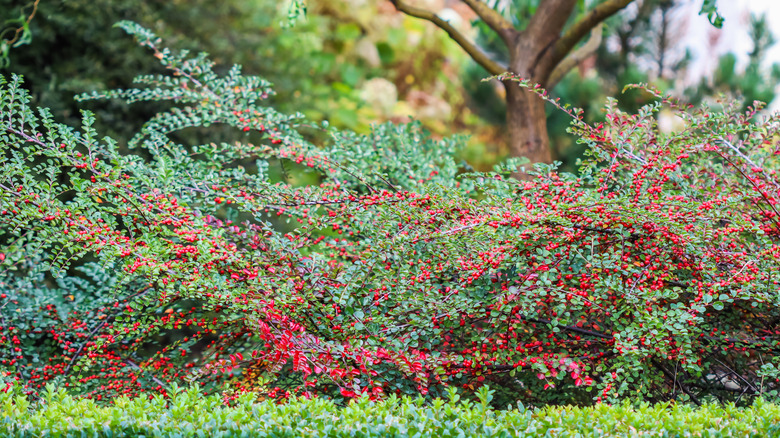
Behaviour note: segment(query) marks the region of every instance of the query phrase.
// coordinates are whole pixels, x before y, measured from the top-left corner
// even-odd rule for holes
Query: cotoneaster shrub
[[[137,155],[120,155],[115,142],[94,132],[89,112],[79,130],[56,123],[45,109],[31,109],[20,78],[5,79],[0,86],[0,190],[0,341],[4,386],[36,394],[49,382],[94,399],[167,392],[172,385],[196,382],[230,400],[248,391],[269,399],[294,395],[380,398],[390,394],[441,395],[450,385],[469,392],[489,382],[500,387],[499,402],[518,400],[535,404],[628,400],[747,401],[759,395],[774,396],[778,386],[778,283],[778,118],[737,113],[732,106],[695,110],[666,99],[628,115],[609,102],[606,123],[588,127],[574,110],[572,131],[590,150],[577,175],[556,172],[555,166],[538,166],[531,182],[507,178],[519,162],[511,162],[492,173],[462,174],[452,157],[459,141],[430,141],[417,124],[377,126],[370,135],[358,135],[311,124],[263,105],[272,88],[260,78],[243,76],[237,66],[225,76],[215,74],[206,55],[191,56],[164,49],[154,35],[133,23],[119,24],[153,52],[171,74],[137,78],[141,87],[81,97],[161,102],[166,109],[149,121],[130,143]],[[246,140],[231,144],[178,145],[175,135],[185,130],[220,125],[246,134]],[[684,127],[676,133],[661,134],[653,117],[664,106],[674,111]],[[329,142],[312,144],[325,133]]]

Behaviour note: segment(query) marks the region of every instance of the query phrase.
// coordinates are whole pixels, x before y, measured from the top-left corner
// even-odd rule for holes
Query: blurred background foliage
[[[270,0],[226,0],[220,3],[204,0],[0,0],[1,39],[9,42],[16,29],[22,28],[23,44],[6,51],[7,64],[0,72],[22,74],[38,105],[51,108],[57,119],[76,125],[80,122],[77,105],[71,96],[84,92],[129,86],[137,72],[158,72],[160,67],[112,25],[119,20],[132,20],[152,29],[172,47],[209,52],[224,70],[234,63],[243,65],[245,73],[261,75],[272,82],[278,94],[269,102],[284,112],[301,112],[314,121],[327,120],[331,125],[365,133],[373,122],[420,120],[436,138],[463,132],[471,136],[462,158],[477,169],[486,169],[509,154],[505,142],[505,107],[500,83],[481,81],[488,75],[439,29],[431,24],[399,14],[388,0],[307,0],[307,16],[288,27],[289,2]],[[692,87],[681,82],[691,57],[680,49],[681,6],[689,0],[641,0],[607,22],[599,51],[576,67],[551,91],[564,102],[583,108],[589,121],[599,121],[606,96],[616,96],[624,109],[633,111],[652,97],[637,91],[620,94],[625,84],[645,82],[697,104],[723,92],[742,97],[747,105],[754,100],[773,101],[775,84],[780,80],[780,65],[762,69],[761,59],[775,41],[765,19],[754,16],[750,30],[754,45],[747,68],[740,68],[733,54],[722,56],[715,74]],[[123,141],[153,114],[153,109],[140,103],[130,107],[117,102],[90,102],[88,108],[97,114],[101,132]],[[450,0],[421,0],[421,6],[435,10],[497,58],[503,57],[499,43],[461,2]],[[549,108],[548,125],[554,154],[566,170],[573,170],[582,150],[566,132],[570,120],[559,111]],[[503,0],[503,10],[521,27],[539,0]],[[24,20],[37,8],[28,26]]]
[[[350,0],[309,0],[307,17],[291,27],[285,25],[289,5],[272,0],[210,2],[206,0],[168,1],[138,0],[42,0],[30,25],[32,37],[28,44],[9,51],[9,65],[1,72],[22,74],[38,105],[51,108],[57,118],[71,124],[79,124],[78,107],[71,96],[81,92],[129,86],[137,72],[159,71],[160,67],[112,25],[119,20],[132,20],[151,28],[172,47],[208,52],[225,69],[235,63],[243,65],[245,73],[261,75],[272,82],[277,93],[270,103],[285,112],[301,112],[315,121],[328,120],[332,125],[367,133],[372,123],[388,120],[408,121],[410,116],[421,121],[437,137],[465,131],[473,132],[472,144],[495,144],[501,139],[492,126],[471,113],[460,75],[469,59],[443,33],[419,21],[397,14],[389,2]],[[124,140],[152,114],[152,108],[137,104],[130,107],[114,102],[89,103],[88,108],[97,114],[101,132]],[[32,4],[15,0],[0,0],[0,14],[14,17]],[[485,157],[483,145],[475,156],[488,167],[500,157],[500,146]]]

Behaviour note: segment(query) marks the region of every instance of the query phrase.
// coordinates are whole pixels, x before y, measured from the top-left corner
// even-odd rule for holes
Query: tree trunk
[[[412,6],[401,0],[391,0],[392,4],[400,11],[412,16],[430,21],[442,29],[491,75],[499,75],[509,70],[521,78],[530,80],[543,86],[554,87],[555,83],[567,71],[555,72],[556,66],[574,65],[574,63],[562,63],[584,36],[591,32],[605,20],[636,0],[603,0],[587,11],[564,32],[564,27],[574,11],[575,5],[582,0],[541,0],[522,30],[516,28],[512,22],[480,0],[463,0],[477,16],[501,38],[509,51],[509,64],[505,65],[495,61],[448,22],[429,10]],[[518,157],[525,156],[533,163],[551,163],[552,159],[547,132],[544,101],[533,93],[523,89],[511,81],[504,81],[507,107],[507,122],[511,155]],[[515,174],[522,179],[529,179],[527,174]],[[642,5],[652,3],[643,1]]]
[[[509,143],[511,155],[517,157],[525,156],[533,163],[543,162],[544,163],[552,163],[552,155],[550,149],[546,122],[545,101],[534,93],[518,86],[517,82],[509,81],[504,81],[506,92],[507,116],[507,125],[509,136]],[[515,175],[524,179],[521,175]]]
[[[561,38],[560,34],[567,20],[571,16],[577,0],[545,0],[540,2],[538,8],[525,29],[517,34],[510,48],[509,70],[521,78],[546,87],[551,73],[561,58],[556,50],[556,44]],[[510,154],[515,157],[527,157],[531,163],[552,163],[552,156],[546,122],[545,101],[533,92],[519,86],[517,82],[504,81],[507,109],[507,124],[509,135]],[[519,173],[512,175],[523,180],[529,180],[528,174]]]

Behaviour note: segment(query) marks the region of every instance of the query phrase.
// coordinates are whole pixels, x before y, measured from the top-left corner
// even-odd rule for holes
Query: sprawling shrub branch
[[[263,79],[241,75],[239,67],[217,76],[205,54],[193,57],[163,49],[154,35],[132,23],[120,25],[151,50],[171,74],[137,78],[142,87],[83,97],[172,102],[173,107],[150,120],[130,143],[139,154],[124,153],[114,140],[98,138],[88,112],[79,130],[56,123],[45,109],[34,111],[18,77],[0,82],[0,142],[5,160],[0,165],[0,362],[5,376],[33,393],[52,380],[94,398],[167,390],[172,383],[197,382],[230,398],[251,390],[265,397],[407,393],[440,394],[450,384],[470,390],[487,382],[501,383],[505,397],[541,403],[644,398],[655,400],[741,400],[776,391],[780,334],[778,304],[778,118],[736,113],[734,107],[694,110],[662,97],[636,114],[623,113],[610,101],[605,124],[590,127],[572,110],[572,132],[590,147],[577,175],[558,173],[554,166],[538,166],[534,180],[521,182],[508,178],[517,161],[485,174],[463,174],[453,159],[459,140],[431,141],[419,125],[380,125],[364,136],[306,124],[300,116],[283,115],[262,103],[273,91]],[[246,137],[234,143],[178,144],[174,136],[184,129],[216,125],[229,128]],[[663,106],[673,110],[683,127],[669,135],[659,131],[654,117]]]

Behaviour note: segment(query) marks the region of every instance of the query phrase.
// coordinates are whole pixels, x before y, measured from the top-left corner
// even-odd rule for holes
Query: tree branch
[[[557,65],[574,47],[584,36],[602,22],[622,9],[635,0],[606,0],[587,12],[584,17],[572,25],[555,44],[555,51],[552,65]]]
[[[597,337],[597,338],[609,340],[614,340],[613,336],[611,336],[601,332],[589,330],[579,327],[570,325],[568,326],[559,325],[558,327],[562,329],[584,335]],[[550,324],[553,322],[547,319],[533,318],[528,318],[523,316],[523,319],[528,322],[544,324]]]
[[[505,18],[498,12],[488,6],[480,0],[461,0],[466,4],[494,31],[501,37],[507,47],[510,48],[514,45],[518,32],[514,27],[510,21]]]
[[[449,36],[459,45],[480,65],[493,75],[497,75],[508,71],[507,67],[493,60],[477,46],[468,40],[464,35],[459,32],[448,22],[442,19],[432,12],[424,9],[411,6],[400,0],[391,0],[391,3],[395,6],[397,10],[407,15],[417,18],[423,19],[431,22],[448,33]]]
[[[531,18],[524,32],[526,39],[534,39],[533,43],[542,48],[553,42],[561,32],[573,11],[576,4],[576,0],[542,0]]]
[[[559,62],[550,75],[547,84],[547,89],[553,89],[562,78],[572,69],[578,64],[586,59],[597,51],[602,41],[603,33],[603,22],[593,29],[587,42],[576,50],[572,52]]]

